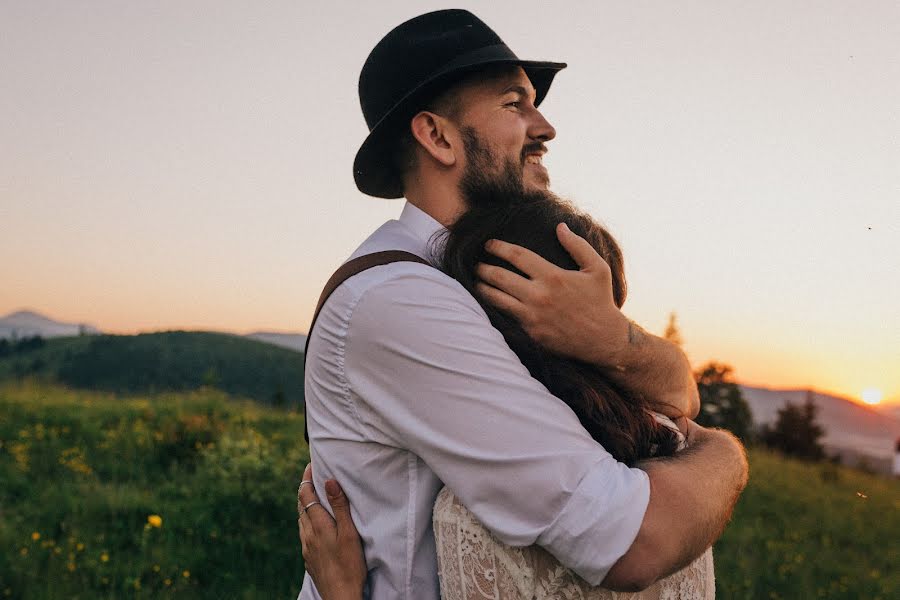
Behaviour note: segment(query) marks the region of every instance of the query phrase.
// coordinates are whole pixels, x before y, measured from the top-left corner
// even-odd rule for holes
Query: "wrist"
[[[633,338],[632,322],[617,309],[615,315],[608,319],[603,319],[602,324],[598,324],[595,333],[590,337],[593,341],[588,350],[588,356],[585,357],[586,361],[598,367],[615,372],[623,372],[628,365],[628,358]]]
[[[361,600],[363,596],[364,585],[355,585],[351,584],[346,586],[336,589],[334,595],[328,598],[328,600]]]
[[[639,326],[619,312],[619,317],[616,322],[604,357],[597,357],[602,362],[594,363],[618,373],[632,372],[639,366],[637,363],[641,348],[643,348],[643,341],[645,334]]]

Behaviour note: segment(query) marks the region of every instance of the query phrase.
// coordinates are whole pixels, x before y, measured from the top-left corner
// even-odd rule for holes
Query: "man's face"
[[[523,191],[546,190],[549,186],[549,175],[542,163],[542,155],[548,151],[544,143],[555,138],[555,130],[534,106],[535,91],[524,71],[517,67],[467,85],[459,92],[461,106],[460,125],[465,145],[465,161],[462,186],[503,179],[506,185],[513,183]]]

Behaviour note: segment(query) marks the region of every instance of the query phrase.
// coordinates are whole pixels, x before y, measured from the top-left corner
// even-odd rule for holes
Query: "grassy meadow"
[[[295,489],[308,452],[302,442],[302,418],[296,414],[231,398],[214,389],[144,396],[120,396],[30,381],[0,384],[0,575],[0,597],[31,599],[66,598],[295,598],[304,571],[296,532]],[[751,454],[751,481],[725,534],[715,548],[718,598],[896,598],[900,592],[898,545],[900,538],[900,483],[831,465],[808,465],[754,450]]]
[[[36,599],[63,598],[296,598],[303,572],[296,526],[296,486],[307,457],[301,416],[231,399],[215,390],[125,399],[105,394],[29,383],[0,385],[0,549],[0,597]]]

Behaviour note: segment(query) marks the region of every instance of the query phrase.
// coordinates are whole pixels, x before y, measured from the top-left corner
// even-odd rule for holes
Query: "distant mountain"
[[[874,409],[880,413],[894,418],[900,420],[900,404],[893,403],[891,404],[881,404],[873,406]]]
[[[870,407],[864,406],[848,399],[813,391],[813,400],[819,407],[818,420],[825,430],[823,445],[832,453],[850,452],[880,459],[888,459],[893,456],[896,443],[900,436],[900,420]],[[771,424],[776,420],[778,410],[788,401],[794,404],[802,404],[806,401],[807,390],[783,390],[740,386],[744,397],[750,406],[756,425]]]
[[[84,334],[101,334],[100,330],[91,325],[82,323],[67,323],[56,321],[33,311],[23,310],[11,313],[0,319],[0,338],[13,338],[20,339],[28,337],[39,336],[46,338],[73,336]]]
[[[304,352],[307,336],[302,334],[298,334],[260,331],[248,334],[244,336],[253,339],[300,352]]]

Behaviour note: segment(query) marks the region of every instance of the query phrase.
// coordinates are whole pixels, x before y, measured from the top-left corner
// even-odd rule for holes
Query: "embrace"
[[[446,10],[421,15],[392,29],[372,50],[360,74],[359,96],[370,133],[355,157],[354,176],[359,190],[374,197],[407,199],[399,219],[385,223],[363,243],[327,286],[311,328],[306,355],[306,410],[311,462],[299,489],[300,531],[307,571],[299,599],[513,600],[539,598],[711,598],[715,595],[711,545],[721,534],[748,476],[743,449],[731,434],[694,425],[699,400],[689,364],[679,347],[645,332],[620,312],[627,293],[621,252],[613,236],[588,216],[548,191],[549,177],[541,159],[557,132],[537,109],[564,63],[520,60],[487,25],[465,10]]]

